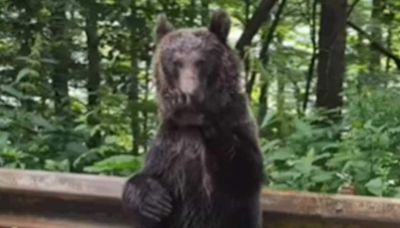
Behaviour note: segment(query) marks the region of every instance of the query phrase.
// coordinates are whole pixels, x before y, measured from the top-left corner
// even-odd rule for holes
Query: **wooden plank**
[[[61,173],[55,173],[39,171],[16,170],[2,169],[0,171],[0,192],[25,192],[32,195],[42,194],[48,196],[55,196],[65,198],[77,198],[81,200],[97,198],[114,201],[119,200],[125,179],[116,177],[86,175]]]
[[[400,226],[393,224],[389,224],[376,222],[354,221],[347,221],[335,220],[323,219],[323,220],[310,217],[302,217],[286,216],[278,214],[273,215],[269,214],[269,217],[264,220],[264,224],[263,228],[397,228]]]
[[[129,226],[116,223],[107,223],[103,222],[91,221],[84,220],[64,218],[50,218],[42,216],[20,215],[8,215],[0,214],[0,227],[26,228],[72,228],[70,227],[77,228],[111,228],[109,227],[116,228],[129,228]]]
[[[53,173],[38,171],[27,171],[5,170],[0,169],[0,227],[7,227],[54,228],[87,227],[112,228],[129,227],[120,207],[120,197],[125,179],[114,177],[83,175]]]
[[[263,194],[262,201],[264,211],[268,213],[287,214],[299,216],[313,216],[325,219],[336,219],[343,220],[354,219],[366,221],[387,222],[400,223],[400,202],[398,199],[365,197],[346,195],[329,195],[310,193],[270,191],[266,190]]]
[[[37,171],[0,170],[0,227],[43,227],[58,227],[62,228],[73,227],[128,227],[126,219],[122,213],[120,205],[120,198],[125,178],[84,175],[52,173]],[[265,228],[280,227],[284,228],[301,227],[353,228],[400,227],[400,201],[395,199],[365,197],[342,195],[329,195],[299,192],[287,192],[264,190],[262,197],[262,202]]]

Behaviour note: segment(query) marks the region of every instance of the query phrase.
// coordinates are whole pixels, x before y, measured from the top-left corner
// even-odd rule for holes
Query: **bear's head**
[[[230,19],[228,14],[223,11],[217,11],[213,13],[210,24],[208,28],[188,29],[175,29],[168,21],[165,16],[160,16],[156,28],[156,38],[157,48],[154,63],[154,69],[157,92],[159,98],[161,113],[164,119],[176,114],[177,109],[184,110],[192,116],[198,116],[197,120],[192,122],[198,122],[200,118],[198,114],[202,112],[212,112],[216,113],[227,105],[231,95],[240,91],[239,80],[239,64],[236,56],[227,43],[227,39],[230,29]]]

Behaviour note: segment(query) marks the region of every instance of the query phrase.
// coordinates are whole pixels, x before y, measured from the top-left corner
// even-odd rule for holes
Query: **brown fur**
[[[156,30],[159,42],[154,60],[154,71],[162,123],[151,150],[148,155],[144,170],[128,181],[123,195],[124,206],[138,227],[177,228],[261,228],[259,197],[262,180],[262,160],[258,144],[255,124],[250,114],[246,96],[241,92],[238,58],[226,43],[230,22],[229,17],[223,12],[214,13],[209,29],[184,29],[176,30],[161,17]]]

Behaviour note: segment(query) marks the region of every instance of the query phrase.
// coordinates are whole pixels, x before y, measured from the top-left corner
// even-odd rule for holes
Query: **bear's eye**
[[[204,59],[200,59],[196,61],[195,64],[197,67],[200,67],[204,65],[205,64],[205,60]]]
[[[182,61],[178,60],[175,60],[174,62],[174,66],[179,69],[180,68],[184,67],[183,66],[183,65]]]

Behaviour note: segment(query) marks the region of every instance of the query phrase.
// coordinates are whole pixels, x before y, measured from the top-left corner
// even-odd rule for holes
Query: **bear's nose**
[[[180,75],[179,80],[179,86],[181,91],[186,94],[190,94],[193,95],[197,89],[199,85],[199,80],[196,74],[197,73],[190,69],[183,69]]]

